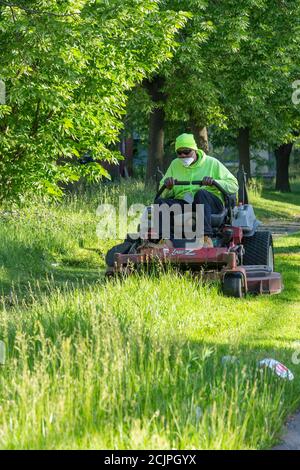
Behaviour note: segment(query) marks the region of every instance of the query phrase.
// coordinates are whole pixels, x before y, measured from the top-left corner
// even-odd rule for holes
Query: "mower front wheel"
[[[233,273],[235,274],[229,273],[231,274],[225,274],[222,284],[222,291],[225,296],[235,297],[236,298],[240,298],[244,297],[245,293],[244,287],[243,276],[241,273]]]
[[[126,241],[122,243],[115,246],[108,251],[105,257],[106,265],[111,268],[114,267],[115,261],[115,254],[125,254],[129,253],[133,243],[128,241]]]

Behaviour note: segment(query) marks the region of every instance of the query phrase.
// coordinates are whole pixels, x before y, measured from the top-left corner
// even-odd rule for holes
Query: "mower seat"
[[[212,228],[218,228],[223,224],[228,213],[228,209],[224,208],[222,212],[218,214],[212,214],[211,217],[211,222]]]
[[[184,226],[185,223],[188,230],[192,230],[194,229],[195,219],[195,212],[190,212],[185,214],[181,214],[174,216],[174,226],[177,226],[176,225],[180,227]],[[218,214],[212,214],[211,217],[211,222],[212,228],[217,229],[223,224],[228,213],[228,209],[224,207],[222,212]]]

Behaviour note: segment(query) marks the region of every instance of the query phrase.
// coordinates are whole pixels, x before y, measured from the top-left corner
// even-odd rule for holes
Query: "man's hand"
[[[202,185],[207,186],[212,186],[214,183],[214,179],[210,177],[204,177],[202,181]]]
[[[173,177],[168,177],[170,178],[167,178],[164,182],[165,185],[168,190],[172,189],[176,181]]]

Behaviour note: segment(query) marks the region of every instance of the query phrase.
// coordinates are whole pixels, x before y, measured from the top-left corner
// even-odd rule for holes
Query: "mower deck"
[[[271,269],[265,266],[260,266],[244,266],[246,274],[247,284],[248,291],[258,294],[276,294],[282,292],[283,288],[282,278],[280,274],[276,272],[272,272]]]
[[[211,279],[220,280],[224,283],[226,279],[240,279],[242,287],[244,293],[250,292],[256,294],[273,294],[280,293],[283,289],[282,277],[279,273],[272,272],[271,268],[264,266],[253,266],[237,265],[237,254],[227,248],[199,248],[195,249],[181,248],[173,248],[159,247],[159,244],[157,248],[143,248],[139,254],[115,254],[115,266],[107,271],[107,275],[133,271],[136,266],[151,264],[157,262],[164,264],[172,264],[203,273],[206,278]]]

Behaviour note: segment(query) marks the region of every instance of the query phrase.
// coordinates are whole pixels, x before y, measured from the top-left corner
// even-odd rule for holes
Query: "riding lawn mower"
[[[260,222],[256,219],[252,205],[248,203],[248,195],[245,182],[244,172],[240,170],[238,174],[239,186],[239,201],[236,203],[236,195],[228,194],[217,182],[213,182],[214,186],[222,193],[224,200],[224,208],[221,214],[213,214],[211,218],[213,247],[196,246],[191,248],[190,240],[174,239],[165,240],[153,234],[151,220],[153,206],[147,207],[142,217],[148,219],[148,229],[142,233],[139,226],[137,236],[128,235],[123,243],[114,247],[106,253],[107,276],[125,273],[134,272],[138,267],[152,264],[158,261],[163,264],[175,265],[181,269],[199,273],[206,279],[220,280],[223,295],[241,298],[247,293],[260,294],[273,294],[280,293],[283,288],[282,278],[279,273],[274,272],[274,257],[272,233],[260,227]],[[183,181],[176,181],[176,185],[185,186],[196,185],[202,187],[202,181],[187,182]],[[173,224],[183,224],[183,215],[174,217]],[[155,204],[167,186],[163,185],[158,192],[154,200]],[[195,214],[191,213],[191,224],[193,224]]]

